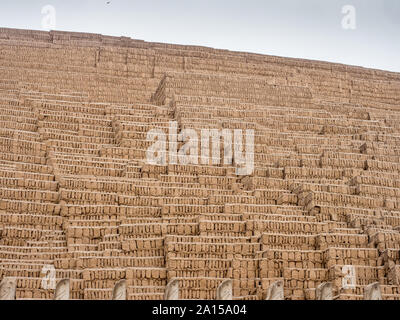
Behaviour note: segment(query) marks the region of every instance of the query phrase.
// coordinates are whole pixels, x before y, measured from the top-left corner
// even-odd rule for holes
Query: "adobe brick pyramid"
[[[0,278],[17,278],[16,299],[53,299],[54,290],[42,287],[47,267],[54,266],[56,279],[70,279],[70,299],[111,299],[114,286],[120,279],[127,279],[127,299],[163,299],[166,284],[172,279],[179,279],[180,299],[215,299],[217,286],[225,279],[233,279],[233,299],[265,299],[268,288],[277,280],[283,280],[285,300],[315,300],[318,284],[331,282],[336,299],[363,299],[366,286],[379,281],[383,299],[400,299],[400,74],[330,63],[235,52],[202,47],[152,43],[121,37],[53,31],[47,32],[1,28],[0,33]],[[244,177],[235,175],[233,166],[181,165],[152,166],[146,163],[146,133],[153,128],[167,128],[170,121],[177,121],[180,128],[255,129],[255,173]],[[350,273],[354,276],[350,286],[345,285]]]

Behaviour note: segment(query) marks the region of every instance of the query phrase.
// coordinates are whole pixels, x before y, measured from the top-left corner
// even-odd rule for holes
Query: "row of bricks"
[[[143,203],[132,204],[131,206],[117,205],[87,205],[83,207],[79,205],[65,204],[61,204],[61,214],[64,216],[77,216],[84,215],[82,216],[93,215],[111,215],[116,217],[120,216],[124,216],[141,217],[150,216],[154,217],[161,216],[161,212],[162,208],[159,205],[158,201],[154,201],[154,204],[150,201],[140,201],[140,199],[136,199],[136,202],[141,202]],[[153,199],[157,200],[156,198]]]
[[[38,189],[52,191],[57,191],[58,186],[58,182],[54,181],[49,181],[35,180],[23,178],[0,178],[0,185],[3,187],[16,188],[20,188],[22,187],[28,189]]]
[[[16,189],[6,188],[0,188],[0,197],[5,200],[7,199],[20,200],[38,200],[45,201],[54,202],[58,201],[59,197],[59,196],[58,192],[47,191],[33,190]]]

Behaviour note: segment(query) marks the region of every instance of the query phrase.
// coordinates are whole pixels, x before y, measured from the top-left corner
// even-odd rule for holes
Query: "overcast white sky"
[[[107,35],[123,36],[150,41],[184,44],[202,45],[218,48],[267,54],[281,56],[322,60],[400,72],[400,0],[140,0],[9,0],[0,0],[0,27],[7,27],[42,30],[42,6],[51,5],[56,9],[56,30],[99,33]],[[352,5],[356,10],[356,29],[343,29],[342,20],[346,15],[341,12],[344,5]]]

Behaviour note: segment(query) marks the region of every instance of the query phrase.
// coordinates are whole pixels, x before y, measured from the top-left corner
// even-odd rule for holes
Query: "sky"
[[[57,30],[96,33],[115,36],[123,36],[149,41],[202,46],[288,57],[301,58],[334,62],[400,72],[400,0],[145,0],[10,0],[0,0],[0,27],[42,30],[50,29]]]

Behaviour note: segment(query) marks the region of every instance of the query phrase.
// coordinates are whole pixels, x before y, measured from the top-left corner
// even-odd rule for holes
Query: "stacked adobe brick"
[[[315,299],[317,285],[332,281],[337,299],[362,299],[365,285],[380,282],[384,299],[400,299],[400,265],[398,253],[400,246],[400,124],[400,74],[328,63],[233,52],[201,47],[170,45],[91,34],[0,29],[1,150],[0,155],[0,277],[17,277],[17,299],[50,299],[54,291],[43,288],[44,267],[54,265],[57,279],[71,278],[71,299],[110,299],[116,281],[127,279],[127,299],[162,299],[166,284],[173,278],[179,279],[181,299],[214,299],[217,286],[226,278],[232,278],[234,299],[264,299],[269,285],[278,279],[283,279],[286,299]],[[236,176],[232,166],[170,164],[157,166],[146,164],[147,132],[155,128],[167,131],[170,121],[176,121],[180,129],[255,129],[254,173],[245,177]],[[344,266],[354,266],[356,287],[343,288]]]

